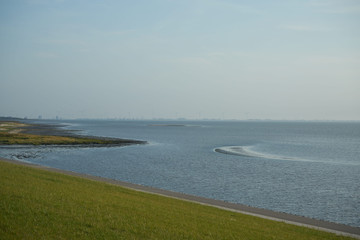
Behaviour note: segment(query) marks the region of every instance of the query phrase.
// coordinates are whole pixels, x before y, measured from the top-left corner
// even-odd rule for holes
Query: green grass
[[[236,213],[198,204],[131,190],[108,184],[27,167],[0,161],[0,239],[7,239],[288,239],[351,239],[311,229],[273,221]]]

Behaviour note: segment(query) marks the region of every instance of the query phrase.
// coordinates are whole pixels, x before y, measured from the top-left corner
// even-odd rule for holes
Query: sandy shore
[[[111,179],[68,171],[54,168],[47,167],[19,161],[0,158],[0,161],[4,161],[12,163],[31,167],[68,175],[102,182],[128,188],[135,190],[164,196],[198,203],[224,209],[231,211],[238,212],[259,217],[292,224],[302,226],[304,226],[329,232],[335,233],[341,235],[349,236],[360,239],[360,228],[324,221],[284,213],[276,212],[269,210],[252,207],[240,204],[232,203],[196,196],[159,189]]]

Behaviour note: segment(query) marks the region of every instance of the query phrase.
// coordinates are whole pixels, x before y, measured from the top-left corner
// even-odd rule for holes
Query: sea
[[[50,121],[40,120],[33,123],[61,124],[64,129],[75,130],[77,134],[85,135],[144,140],[148,144],[103,148],[25,147],[17,146],[0,148],[0,156],[66,170],[109,178],[157,188],[241,204],[333,222],[360,227],[360,122],[319,122],[285,121],[180,121],[72,120]]]

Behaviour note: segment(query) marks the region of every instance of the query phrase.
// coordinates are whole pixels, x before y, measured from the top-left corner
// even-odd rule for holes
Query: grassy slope
[[[0,233],[1,239],[292,239],[349,239],[328,233],[240,214],[194,203],[139,192],[112,185],[21,166],[0,161]]]

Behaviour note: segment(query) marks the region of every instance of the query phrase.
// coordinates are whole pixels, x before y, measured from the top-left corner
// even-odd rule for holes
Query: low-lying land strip
[[[238,213],[195,203],[137,191],[101,182],[38,169],[36,166],[31,167],[0,161],[0,236],[4,239],[143,239],[293,239],[351,239],[350,237],[340,236],[330,233]]]
[[[105,138],[82,136],[72,134],[68,131],[63,130],[59,130],[54,126],[45,125],[27,124],[22,123],[18,122],[0,122],[0,145],[66,145],[89,146],[95,146],[99,147],[104,146],[119,146],[135,144],[143,144],[147,142],[134,140],[124,139],[119,139]]]

